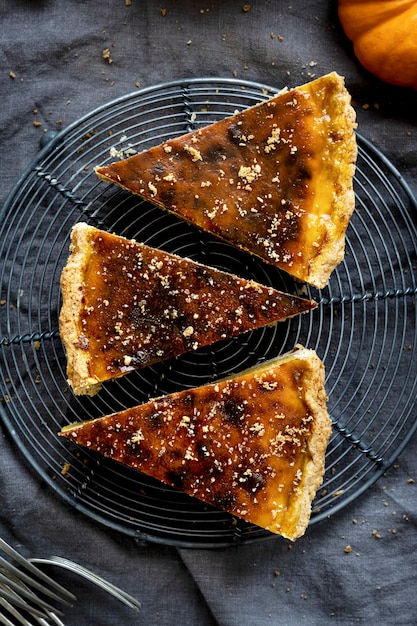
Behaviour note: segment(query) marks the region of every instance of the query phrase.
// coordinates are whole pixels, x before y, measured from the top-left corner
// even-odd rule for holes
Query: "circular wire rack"
[[[127,95],[98,108],[63,131],[47,134],[41,151],[14,188],[3,209],[0,230],[1,267],[0,324],[0,408],[3,425],[24,460],[66,502],[95,521],[136,538],[137,542],[150,541],[186,547],[219,547],[268,538],[272,534],[204,504],[145,475],[58,438],[57,433],[65,424],[110,413],[173,391],[203,384],[290,350],[297,342],[317,351],[326,368],[326,384],[334,430],[326,453],[326,473],[312,506],[311,524],[323,519],[350,503],[378,479],[399,455],[417,428],[414,402],[416,395],[416,202],[405,180],[388,160],[361,135],[357,136],[359,152],[355,178],[356,208],[348,229],[344,261],[335,269],[327,287],[321,290],[298,284],[278,270],[210,236],[133,195],[98,180],[93,167],[144,149],[173,137],[204,126],[273,95],[277,89],[253,82],[204,78],[165,83]],[[60,275],[69,255],[69,231],[79,220],[289,292],[315,299],[320,306],[313,312],[135,372],[108,384],[94,397],[75,397],[66,385],[66,358],[59,335],[58,318],[61,304]]]

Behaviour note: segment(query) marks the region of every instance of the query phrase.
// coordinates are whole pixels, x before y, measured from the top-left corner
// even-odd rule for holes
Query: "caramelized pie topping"
[[[71,233],[71,255],[61,277],[63,301],[60,317],[60,334],[66,350],[68,380],[75,393],[92,395],[98,391],[103,381],[121,376],[129,372],[242,333],[313,309],[317,306],[314,301],[290,295],[242,278],[95,228],[84,223],[78,223]]]
[[[314,351],[298,347],[292,352],[229,378],[197,388],[181,391],[111,415],[65,427],[60,434],[88,448],[154,477],[207,503],[292,540],[303,534],[310,518],[312,501],[323,477],[325,453],[331,430],[331,423],[327,412],[323,365]]]
[[[343,79],[334,72],[300,87],[282,92],[275,97],[213,124],[169,141],[126,159],[95,168],[100,179],[114,183],[146,199],[228,242],[277,266],[296,278],[320,288],[327,284],[330,274],[344,256],[345,232],[354,208],[353,177],[356,158],[355,116]]]

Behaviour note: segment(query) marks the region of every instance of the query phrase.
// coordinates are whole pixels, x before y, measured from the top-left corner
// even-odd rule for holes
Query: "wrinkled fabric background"
[[[249,10],[243,10],[244,3],[231,0],[133,0],[129,6],[124,0],[0,0],[0,126],[1,130],[0,173],[0,206],[38,151],[44,131],[64,128],[95,108],[123,95],[167,80],[203,76],[237,77],[280,87],[300,84],[334,69],[344,76],[356,109],[360,132],[391,160],[417,195],[417,92],[389,86],[368,74],[357,62],[338,22],[336,0],[252,0]],[[7,436],[0,427],[0,536],[26,555],[58,553],[83,563],[143,601],[138,616],[112,598],[67,573],[57,571],[60,580],[79,596],[74,608],[66,611],[66,625],[140,625],[234,626],[352,624],[407,625],[416,623],[417,597],[415,590],[417,575],[416,531],[417,519],[417,440],[415,436],[395,464],[371,489],[342,511],[312,527],[293,545],[279,538],[247,546],[217,550],[189,550],[146,544],[137,546],[130,539],[98,526],[60,502],[23,463]]]

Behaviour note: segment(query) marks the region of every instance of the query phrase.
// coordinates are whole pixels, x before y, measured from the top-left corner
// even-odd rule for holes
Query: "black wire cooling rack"
[[[43,150],[17,183],[2,212],[0,231],[1,268],[0,323],[0,406],[2,422],[21,455],[43,481],[72,506],[94,520],[138,539],[191,547],[216,547],[267,538],[269,533],[205,505],[150,478],[59,439],[56,434],[64,424],[115,411],[178,389],[199,385],[291,349],[297,342],[316,350],[324,362],[333,433],[327,452],[325,480],[314,501],[311,523],[319,521],[348,504],[378,479],[402,451],[417,427],[415,403],[416,391],[416,202],[404,179],[390,162],[364,138],[358,134],[359,154],[355,179],[356,209],[348,229],[345,259],[334,272],[328,285],[323,291],[294,283],[291,278],[207,235],[130,194],[98,180],[93,167],[215,121],[270,96],[275,89],[260,84],[223,79],[204,79],[173,82],[149,88],[108,103],[56,135],[46,135]],[[70,229],[79,220],[283,289],[318,300],[320,306],[314,312],[134,373],[107,385],[93,398],[75,397],[66,385],[66,360],[59,336],[58,317],[61,304],[59,281],[62,268],[67,261]]]

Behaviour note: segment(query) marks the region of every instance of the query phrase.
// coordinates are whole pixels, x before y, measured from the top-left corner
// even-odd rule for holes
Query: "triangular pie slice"
[[[314,309],[317,305],[314,301],[290,295],[260,284],[107,232],[80,222],[71,231],[71,253],[60,278],[63,300],[60,315],[60,335],[66,351],[68,381],[75,394],[95,395],[104,381],[119,377],[129,372],[184,353]]]
[[[144,198],[224,240],[282,269],[297,279],[321,288],[325,286],[333,269],[343,260],[346,230],[354,208],[353,177],[357,152],[355,132],[355,113],[342,77],[334,72],[309,83],[278,95],[225,119],[122,160],[95,168],[97,175],[105,181],[114,183]]]
[[[79,444],[156,478],[205,502],[293,541],[304,533],[310,519],[312,502],[323,478],[326,450],[331,431],[331,421],[327,411],[323,364],[314,351],[297,346],[294,351],[223,380],[196,388],[180,391],[114,414],[64,427],[59,434]]]

